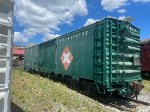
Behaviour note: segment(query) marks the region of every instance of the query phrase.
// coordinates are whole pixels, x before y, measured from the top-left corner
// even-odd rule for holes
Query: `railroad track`
[[[109,105],[113,107],[122,111],[135,112],[136,111],[136,107],[140,105],[146,106],[150,106],[150,103],[138,100],[132,99],[133,98],[122,97],[118,97],[120,98],[116,97],[116,99],[121,100],[119,99],[129,102],[130,100],[130,103],[134,103],[134,106],[129,107],[131,108],[121,105],[120,105],[113,103],[110,102]]]
[[[122,111],[135,112],[134,110],[124,107],[111,103],[109,104],[110,106]]]
[[[132,99],[133,98],[123,97],[125,100],[129,100],[134,102],[137,103],[147,106],[150,106],[150,103],[138,100]]]

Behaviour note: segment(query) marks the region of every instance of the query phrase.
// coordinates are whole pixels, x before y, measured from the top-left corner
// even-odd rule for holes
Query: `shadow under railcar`
[[[124,107],[132,110],[133,109],[134,109],[138,106],[135,104],[131,103],[127,100],[120,99],[120,96],[116,96],[116,94],[112,95],[109,95],[99,94],[98,91],[94,91],[97,89],[95,88],[91,88],[93,87],[89,86],[90,84],[88,79],[88,81],[84,80],[81,79],[80,81],[72,80],[73,79],[69,76],[64,76],[63,78],[61,74],[55,75],[54,73],[50,74],[46,74],[46,73],[31,71],[32,70],[28,71],[31,73],[35,73],[40,75],[41,77],[46,78],[50,80],[53,80],[54,82],[58,82],[68,87],[68,88],[73,90],[83,95],[87,96],[92,99],[97,101],[105,106],[108,106],[116,108],[122,111],[122,109],[120,107]],[[119,108],[117,108],[118,106]],[[117,107],[116,106],[117,104]]]

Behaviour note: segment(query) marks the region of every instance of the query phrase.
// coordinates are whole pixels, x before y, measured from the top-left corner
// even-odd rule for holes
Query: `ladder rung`
[[[4,59],[0,59],[0,62],[6,62],[8,60],[6,59],[2,58]]]
[[[116,29],[117,27],[116,26],[112,26],[112,29]]]
[[[117,47],[117,44],[112,44],[112,47]]]
[[[1,88],[5,87],[5,84],[0,84],[0,88]]]
[[[5,88],[0,88],[0,92],[2,92],[8,90],[8,87],[3,87]]]
[[[0,37],[3,38],[8,38],[8,35],[0,34]]]
[[[10,56],[6,56],[0,55],[0,58],[10,58]]]
[[[0,42],[0,46],[8,47],[7,46],[7,44],[1,43]]]

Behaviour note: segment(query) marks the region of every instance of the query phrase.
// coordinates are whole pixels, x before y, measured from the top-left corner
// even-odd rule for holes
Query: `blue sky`
[[[132,23],[136,26],[141,29],[141,39],[150,38],[150,0],[64,0],[56,0],[43,0],[20,0],[15,3],[14,29],[14,40],[15,44],[23,45],[27,45],[30,43],[34,43],[36,44],[54,38],[58,36],[72,31],[82,27],[89,24],[93,23],[98,20],[107,16],[112,16],[118,18],[118,19],[123,18],[129,16],[133,17],[135,19]]]

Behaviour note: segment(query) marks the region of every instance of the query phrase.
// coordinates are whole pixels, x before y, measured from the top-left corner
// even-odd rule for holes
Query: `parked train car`
[[[131,23],[111,18],[106,18],[93,24],[82,28],[67,34],[61,36],[49,41],[45,42],[41,44],[26,48],[25,53],[25,64],[24,66],[26,70],[30,70],[49,74],[53,73],[58,74],[62,74],[62,77],[68,76],[75,80],[82,82],[83,80],[95,87],[98,92],[103,94],[116,92],[122,96],[126,95],[132,91],[135,91],[134,85],[140,89],[141,84],[137,82],[141,80],[140,54],[140,29],[131,24]]]
[[[142,58],[142,74],[143,76],[150,77],[150,39],[146,40],[141,42]]]

